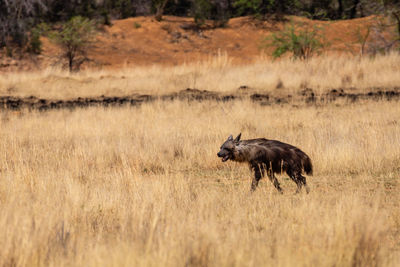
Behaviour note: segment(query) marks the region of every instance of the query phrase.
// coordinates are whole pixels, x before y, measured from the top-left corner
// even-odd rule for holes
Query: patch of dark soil
[[[177,100],[199,101],[209,100],[224,101],[229,101],[238,98],[238,96],[230,94],[231,95],[225,95],[215,92],[205,90],[201,90],[197,89],[187,88],[187,89],[179,91],[180,92],[164,95],[160,97],[163,100],[172,100],[179,99]]]
[[[320,98],[323,100],[325,99],[329,102],[333,102],[339,99],[344,99],[350,102],[355,102],[359,100],[377,100],[375,101],[384,100],[388,101],[395,100],[400,100],[400,87],[396,87],[388,89],[376,87],[374,88],[370,88],[367,93],[348,93],[343,90],[345,89],[333,89]],[[354,88],[350,88],[351,91],[355,90]]]
[[[306,88],[300,91],[300,95],[303,97],[305,102],[308,103],[315,103],[317,100],[316,96],[312,89],[310,88]]]
[[[85,98],[79,97],[75,99],[61,100],[54,100],[40,99],[33,96],[20,98],[11,96],[4,96],[0,97],[0,108],[5,109],[20,110],[18,109],[38,110],[43,111],[51,109],[62,109],[64,108],[69,109],[89,107],[96,106],[104,106],[106,107],[111,106],[132,105],[136,105],[145,102],[153,101],[154,97],[149,95],[131,95],[133,96],[113,97],[108,97],[104,96],[89,98]]]
[[[239,91],[243,91],[244,92],[249,90],[250,89],[249,86],[245,85],[243,85],[238,88]]]
[[[23,109],[44,111],[54,109],[68,109],[83,108],[99,106],[107,107],[124,106],[136,106],[140,104],[157,100],[166,101],[180,100],[187,101],[219,101],[223,102],[241,99],[248,99],[261,105],[279,105],[288,104],[297,105],[303,103],[310,105],[321,105],[339,100],[343,100],[348,103],[352,103],[362,100],[385,101],[396,101],[400,100],[400,87],[390,88],[370,88],[366,93],[346,92],[343,88],[329,90],[326,94],[317,95],[311,88],[306,88],[296,95],[274,96],[270,94],[261,93],[245,94],[238,92],[234,94],[226,94],[204,90],[188,88],[179,92],[167,94],[159,96],[155,95],[103,96],[95,97],[80,97],[73,99],[48,99],[38,98],[34,96],[25,97],[5,96],[0,96],[0,109],[17,110]]]
[[[262,94],[257,93],[250,95],[250,99],[255,102],[259,102],[262,105],[269,105],[274,103],[277,104],[284,104],[289,103],[292,99],[292,95],[280,96],[279,97],[268,95],[270,94]]]
[[[179,91],[179,92],[161,96],[161,99],[166,100],[176,100],[174,99],[183,100],[187,100],[191,101],[195,100],[200,101],[213,99],[217,99],[219,95],[215,92],[211,92],[211,91],[188,88],[187,89]]]
[[[270,100],[270,96],[267,94],[262,94],[257,93],[250,95],[250,99],[254,101],[258,101],[267,102]]]

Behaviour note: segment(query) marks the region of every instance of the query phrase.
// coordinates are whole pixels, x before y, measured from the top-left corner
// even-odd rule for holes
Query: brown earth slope
[[[263,38],[283,27],[283,23],[260,22],[249,17],[232,18],[224,28],[211,28],[200,30],[195,30],[192,18],[165,16],[163,21],[159,22],[152,17],[137,17],[114,21],[111,27],[106,26],[100,30],[98,35],[89,52],[90,63],[86,63],[85,67],[106,68],[123,67],[135,65],[144,65],[161,64],[176,65],[195,61],[204,60],[222,53],[228,55],[235,64],[249,63],[263,55],[263,51],[260,47]],[[319,21],[313,21],[297,17],[288,17],[288,21],[303,22],[313,26],[321,26],[327,42],[330,43],[328,51],[341,51],[357,53],[360,49],[360,44],[357,40],[357,31],[366,32],[368,26],[377,21],[376,17],[369,17],[358,19],[327,22]],[[41,68],[58,64],[63,61],[59,59],[60,50],[44,38],[42,55],[35,57],[29,57],[25,55],[23,60],[14,60],[5,57],[4,52],[0,52],[0,70],[7,71],[19,69],[26,70]]]

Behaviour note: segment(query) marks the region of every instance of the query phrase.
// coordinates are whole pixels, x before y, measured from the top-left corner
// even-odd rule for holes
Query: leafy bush
[[[191,8],[191,16],[193,16],[195,24],[197,28],[201,28],[205,26],[206,20],[211,20],[212,24],[205,27],[205,28],[212,27],[214,28],[225,27],[229,20],[231,16],[230,12],[224,7],[223,3],[219,1],[205,0],[193,0]]]
[[[324,40],[324,35],[321,33],[322,29],[316,26],[310,27],[304,24],[294,24],[292,21],[290,24],[285,26],[285,28],[281,31],[274,33],[266,38],[263,43],[263,46],[268,47],[274,47],[275,49],[272,54],[274,58],[280,57],[286,53],[291,53],[293,58],[306,60],[314,55],[322,52],[322,50],[327,44]]]
[[[233,2],[233,7],[237,8],[239,16],[240,15],[244,15],[250,13],[250,14],[254,14],[255,17],[260,17],[261,15],[262,10],[261,9],[262,0],[237,0]]]
[[[210,17],[211,16],[212,4],[207,0],[195,0],[193,1],[192,12],[194,17],[194,21],[197,26],[201,26],[205,23],[206,19]]]
[[[68,60],[69,71],[73,71],[74,67],[78,71],[81,64],[88,59],[86,56],[86,51],[92,40],[95,34],[95,27],[93,22],[89,19],[78,16],[70,19],[68,22],[64,23],[59,31],[56,31],[49,34],[50,39],[61,46],[65,53],[63,56],[67,58]]]
[[[237,15],[241,16],[244,15],[250,15],[257,19],[263,19],[272,18],[278,20],[284,19],[284,14],[291,14],[297,10],[300,2],[296,0],[287,0],[283,1],[271,0],[234,0],[233,7],[236,9]]]
[[[42,50],[42,43],[40,39],[41,34],[39,30],[40,29],[34,28],[31,31],[30,39],[28,49],[29,52],[36,54],[40,54]]]
[[[42,43],[40,39],[41,35],[46,34],[49,30],[49,26],[45,23],[40,23],[31,29],[30,34],[29,42],[27,50],[28,50],[28,52],[36,54],[40,54],[42,50]]]

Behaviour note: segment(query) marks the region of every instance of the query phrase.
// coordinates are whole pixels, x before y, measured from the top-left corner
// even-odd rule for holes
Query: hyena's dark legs
[[[307,195],[310,191],[310,190],[306,182],[306,178],[300,174],[302,173],[300,172],[298,173],[297,174],[297,180],[299,180],[300,181],[302,185],[304,185]]]
[[[257,164],[251,164],[251,170],[252,168],[254,172],[254,176],[251,185],[251,191],[253,191],[257,188],[259,181],[260,180],[261,180],[264,170]]]
[[[280,184],[276,177],[275,177],[273,169],[271,168],[272,167],[268,168],[267,174],[269,179],[273,184],[276,189],[281,193],[283,193],[281,188],[280,185]]]
[[[267,175],[269,179],[273,184],[277,190],[281,193],[282,193],[282,190],[279,182],[275,176],[273,171],[271,167],[269,168],[262,164],[251,164],[251,167],[254,171],[254,177],[252,181],[251,187],[251,191],[254,191],[258,185],[259,181],[264,175],[266,168],[267,170]]]
[[[297,186],[296,193],[299,193],[303,185],[302,181],[299,179],[298,178],[298,172],[293,170],[292,168],[288,168],[286,172],[287,172],[288,176],[295,182]]]

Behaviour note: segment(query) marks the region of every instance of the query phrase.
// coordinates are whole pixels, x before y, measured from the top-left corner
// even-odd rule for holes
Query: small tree
[[[233,7],[237,8],[238,13],[239,15],[252,14],[257,18],[261,18],[264,14],[265,12],[265,8],[266,7],[262,8],[263,1],[261,0],[235,0],[233,3]]]
[[[324,41],[324,37],[321,33],[321,28],[315,27],[310,28],[309,26],[301,24],[297,24],[297,25],[292,22],[281,31],[274,33],[266,38],[265,39],[263,45],[267,47],[274,47],[275,49],[272,54],[274,58],[280,57],[287,52],[292,53],[293,58],[297,59],[301,59],[305,60],[311,57],[316,53],[320,53],[326,45]]]
[[[61,30],[53,32],[49,34],[50,39],[61,46],[64,51],[63,57],[67,58],[70,72],[72,72],[74,69],[79,70],[80,65],[87,60],[86,52],[95,35],[95,27],[93,22],[89,19],[77,16],[70,19],[69,21],[62,25]]]
[[[153,0],[153,3],[156,10],[155,14],[155,18],[157,21],[161,21],[164,13],[165,8],[169,0]]]
[[[24,47],[28,40],[28,34],[29,30],[35,23],[35,18],[40,14],[45,14],[47,10],[47,7],[44,0],[28,0],[10,1],[6,1],[0,0],[0,47],[6,46],[9,49],[11,49],[10,44],[16,44],[20,47]]]
[[[238,15],[251,15],[257,19],[267,19],[268,17],[273,18],[277,20],[284,20],[284,14],[289,14],[296,10],[298,4],[299,6],[300,1],[294,0],[278,0],[280,1],[274,0],[233,0],[233,6],[236,10]],[[273,14],[273,17],[269,16]]]
[[[397,41],[400,41],[400,2],[396,0],[382,0],[384,7],[385,11],[383,12],[386,13],[394,21],[396,25],[397,35]]]
[[[208,18],[210,18],[211,14],[212,6],[211,2],[208,0],[194,0],[192,4],[192,11],[194,19],[195,24],[199,27],[203,26]]]
[[[363,56],[365,53],[366,52],[368,39],[370,35],[371,31],[372,25],[368,25],[366,31],[364,32],[362,32],[361,28],[358,26],[355,32],[356,40],[354,43],[359,44],[360,48],[360,56]]]
[[[40,23],[31,29],[30,34],[29,42],[28,44],[27,51],[34,54],[40,54],[42,51],[42,43],[40,39],[41,35],[46,35],[49,31],[49,26],[45,23]]]

